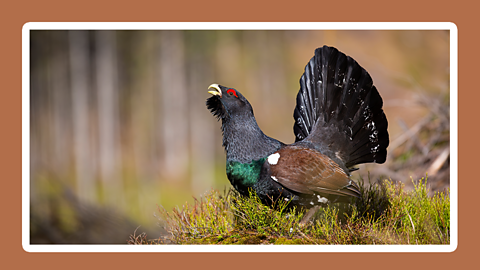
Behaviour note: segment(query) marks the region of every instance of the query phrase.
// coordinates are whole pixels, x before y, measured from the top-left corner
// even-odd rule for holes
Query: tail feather
[[[305,141],[313,143],[325,154],[333,158],[341,158],[347,167],[362,163],[372,162],[381,163],[385,162],[389,140],[387,128],[388,123],[382,108],[383,102],[368,72],[359,65],[355,60],[332,47],[323,46],[315,51],[315,55],[305,67],[305,71],[300,80],[300,90],[297,96],[297,103],[294,113],[295,122],[294,127],[294,132],[296,136],[296,141]]]

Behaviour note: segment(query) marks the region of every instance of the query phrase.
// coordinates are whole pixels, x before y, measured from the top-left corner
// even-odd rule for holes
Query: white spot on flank
[[[289,199],[288,198],[284,198],[285,201],[289,201]]]
[[[313,205],[314,205],[313,201],[311,201],[310,204]]]
[[[318,201],[320,203],[328,203],[328,199],[324,197],[322,197],[319,195],[317,195]]]
[[[278,182],[277,178],[275,176],[271,176],[271,177],[273,180]]]
[[[269,164],[272,165],[276,165],[280,157],[280,154],[278,153],[273,153],[275,154],[271,154],[267,159]]]

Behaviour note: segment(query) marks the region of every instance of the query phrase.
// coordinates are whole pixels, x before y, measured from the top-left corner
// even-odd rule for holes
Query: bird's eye
[[[233,95],[238,98],[238,97],[235,90],[233,89],[228,89],[227,92],[228,95],[232,96]]]

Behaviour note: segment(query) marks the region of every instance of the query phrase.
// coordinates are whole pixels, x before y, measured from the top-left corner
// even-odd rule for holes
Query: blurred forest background
[[[390,145],[386,164],[362,165],[353,175],[353,179],[373,182],[386,178],[403,182],[408,186],[428,173],[428,183],[433,191],[441,191],[449,187],[449,96],[449,31],[209,31],[173,31],[169,30],[153,31],[93,31],[31,30],[30,43],[30,171],[31,243],[124,243],[137,227],[151,238],[158,238],[163,232],[155,213],[159,204],[168,209],[190,202],[212,189],[222,190],[231,186],[225,175],[225,157],[222,145],[220,125],[206,108],[207,87],[214,82],[239,89],[252,104],[258,124],[266,134],[287,143],[293,143],[293,111],[300,78],[316,47],[330,45],[351,56],[370,73],[384,101],[384,109],[389,121]]]

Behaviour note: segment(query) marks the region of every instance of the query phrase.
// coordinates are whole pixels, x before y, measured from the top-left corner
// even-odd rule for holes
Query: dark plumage
[[[241,93],[234,89],[214,84],[210,86],[212,96],[207,101],[207,108],[222,122],[223,144],[225,148],[227,161],[227,177],[235,188],[243,195],[247,195],[249,187],[253,189],[263,202],[267,204],[279,199],[290,201],[292,205],[303,206],[308,208],[314,205],[323,205],[330,202],[344,201],[360,195],[357,184],[349,178],[354,165],[371,162],[385,163],[389,141],[387,129],[388,123],[382,108],[383,102],[369,74],[356,61],[332,47],[325,46],[315,50],[315,55],[306,66],[300,81],[300,89],[296,99],[294,132],[296,137],[295,143],[288,145],[265,135],[257,125],[251,105]]]

